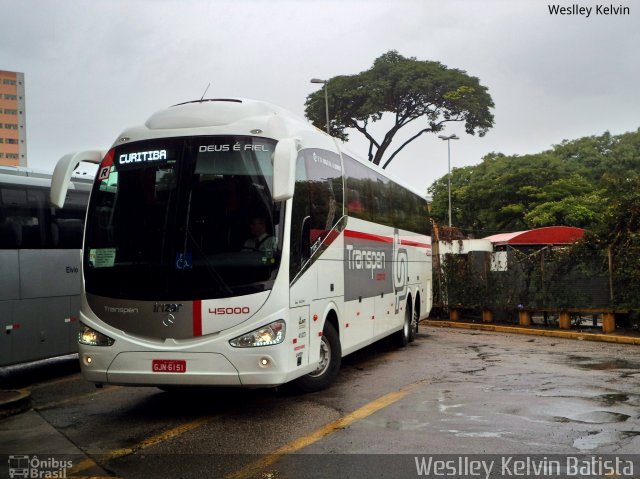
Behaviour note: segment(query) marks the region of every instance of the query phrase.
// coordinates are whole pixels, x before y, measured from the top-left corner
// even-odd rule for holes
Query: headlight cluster
[[[278,344],[283,342],[285,337],[286,328],[284,320],[278,320],[258,329],[233,339],[229,342],[231,346],[242,348],[266,346]]]
[[[115,340],[85,325],[81,323],[80,328],[78,335],[78,342],[81,344],[95,346],[110,346],[114,344]]]

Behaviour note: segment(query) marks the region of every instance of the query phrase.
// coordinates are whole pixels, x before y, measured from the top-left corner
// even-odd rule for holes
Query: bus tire
[[[300,390],[306,393],[314,392],[322,390],[328,387],[334,380],[338,374],[341,364],[341,348],[339,336],[333,325],[327,322],[324,327],[321,339],[320,363],[317,369],[311,373],[301,377],[294,381],[294,385]]]
[[[405,314],[403,326],[401,330],[395,333],[395,337],[396,343],[398,347],[406,347],[412,339],[412,314],[411,309],[407,307],[405,310]]]
[[[418,333],[419,315],[419,311],[417,305],[413,310],[411,317],[412,318],[410,326],[409,342],[413,342],[415,339]]]

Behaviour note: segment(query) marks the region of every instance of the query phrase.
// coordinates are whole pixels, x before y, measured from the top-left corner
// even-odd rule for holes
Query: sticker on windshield
[[[116,249],[114,248],[101,248],[97,249],[89,249],[89,266],[96,268],[113,267],[115,263]]]
[[[192,252],[187,252],[185,253],[177,253],[175,263],[176,269],[183,270],[192,269],[193,262],[192,259]]]
[[[108,180],[110,173],[111,168],[110,166],[106,166],[102,168],[101,167],[98,177],[99,181],[101,181]]]

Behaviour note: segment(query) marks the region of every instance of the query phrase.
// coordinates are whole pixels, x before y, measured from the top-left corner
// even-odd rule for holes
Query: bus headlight
[[[81,344],[95,346],[110,346],[114,344],[115,340],[81,323],[79,332],[78,337],[78,342]]]
[[[237,347],[241,348],[265,346],[278,344],[283,342],[285,337],[286,328],[284,320],[278,320],[261,328],[233,339],[229,342],[232,347]]]

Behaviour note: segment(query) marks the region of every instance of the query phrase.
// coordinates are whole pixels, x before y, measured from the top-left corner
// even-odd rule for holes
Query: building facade
[[[0,70],[0,165],[27,167],[26,117],[24,74],[20,73]]]

